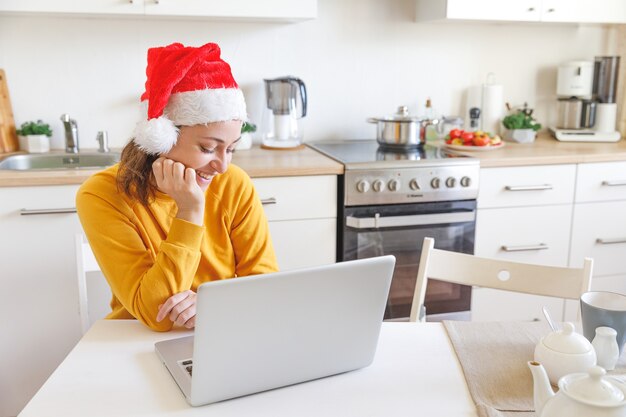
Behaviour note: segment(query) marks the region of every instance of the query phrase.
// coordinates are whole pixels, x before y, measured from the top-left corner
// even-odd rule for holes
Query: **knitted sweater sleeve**
[[[142,236],[156,231],[139,229],[149,227],[137,220],[131,209],[126,205],[114,200],[114,196],[106,192],[97,181],[89,181],[80,188],[76,198],[77,209],[83,228],[97,260],[115,296],[129,313],[152,329],[158,331],[169,331],[174,323],[167,319],[157,323],[156,318],[159,306],[173,294],[190,289],[200,260],[200,247],[204,228],[180,219],[174,219],[167,235],[163,239],[159,248],[150,248],[149,243],[143,241]]]

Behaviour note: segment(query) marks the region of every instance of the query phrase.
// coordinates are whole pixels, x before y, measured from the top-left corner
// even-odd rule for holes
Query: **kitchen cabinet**
[[[216,0],[92,0],[86,2],[78,2],[74,0],[0,0],[0,12],[19,13],[56,13],[72,15],[80,14],[97,16],[101,15],[183,17],[240,20],[271,21],[296,21],[317,18],[317,0],[300,0],[296,2],[288,0],[265,0],[261,1],[241,0],[232,0],[228,1]]]
[[[311,176],[254,178],[253,181],[264,206],[277,256],[280,269],[284,270],[331,263],[336,262],[337,192],[337,175],[320,175]]]
[[[579,267],[584,257],[594,258],[594,269],[592,289],[626,293],[626,264],[623,257],[626,252],[626,224],[623,220],[626,214],[626,162],[607,162],[605,163],[595,163],[579,164],[578,169],[575,202],[573,215],[571,253],[569,260],[570,266]],[[575,311],[578,307],[576,302],[568,303],[568,312]]]
[[[0,417],[16,415],[78,341],[81,335],[78,311],[78,297],[74,243],[75,235],[82,230],[77,215],[71,211],[55,213],[54,209],[75,208],[74,198],[79,185],[19,187],[0,188],[0,251],[3,255],[1,280],[3,300],[0,304],[0,316],[2,320],[2,341],[0,350]],[[33,210],[40,210],[40,214],[29,214]]]
[[[568,266],[568,259],[576,174],[576,164],[566,165],[495,168],[482,168],[481,173],[475,240],[475,254],[479,256],[554,266]],[[562,320],[565,306],[563,299],[515,293],[475,287],[472,294],[472,320],[492,320],[495,316],[500,320],[536,320],[541,316],[541,307],[545,305],[557,320]]]
[[[626,23],[626,2],[621,0],[472,0],[416,0],[416,18],[417,22],[446,20],[455,21],[495,21],[565,23]]]

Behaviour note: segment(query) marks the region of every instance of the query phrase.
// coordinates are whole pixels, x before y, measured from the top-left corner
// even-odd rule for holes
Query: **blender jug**
[[[273,79],[265,79],[266,104],[264,108],[262,145],[271,148],[292,148],[300,146],[302,142],[302,128],[298,120],[306,116],[307,102],[306,87],[301,79],[290,76]]]

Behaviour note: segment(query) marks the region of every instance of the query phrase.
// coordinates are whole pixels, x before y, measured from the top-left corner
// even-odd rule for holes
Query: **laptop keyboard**
[[[182,361],[181,363],[190,376],[192,376],[193,362],[190,358],[189,360]]]

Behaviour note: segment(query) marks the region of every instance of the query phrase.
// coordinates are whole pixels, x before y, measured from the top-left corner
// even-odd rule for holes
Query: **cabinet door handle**
[[[603,181],[602,181],[601,185],[606,186],[626,186],[626,180],[618,180],[614,181],[607,180]]]
[[[20,209],[20,215],[39,215],[54,214],[75,213],[77,212],[76,208],[52,208],[48,209]]]
[[[615,238],[611,239],[597,238],[596,241],[596,243],[601,244],[611,244],[626,243],[626,238]]]
[[[549,13],[551,13],[555,12],[555,8],[550,8],[546,11]]]
[[[510,191],[529,191],[546,190],[550,190],[554,187],[550,184],[544,184],[543,185],[539,185],[517,186],[505,186],[505,190]]]
[[[531,12],[535,11],[535,8],[533,7],[531,7],[526,11]]]
[[[530,245],[521,245],[513,246],[505,245],[501,246],[501,249],[507,252],[527,251],[544,250],[549,249],[549,245],[542,243],[538,243],[540,244]]]
[[[265,199],[261,199],[261,203],[262,205],[266,205],[277,204],[277,199],[273,197],[272,197]]]

